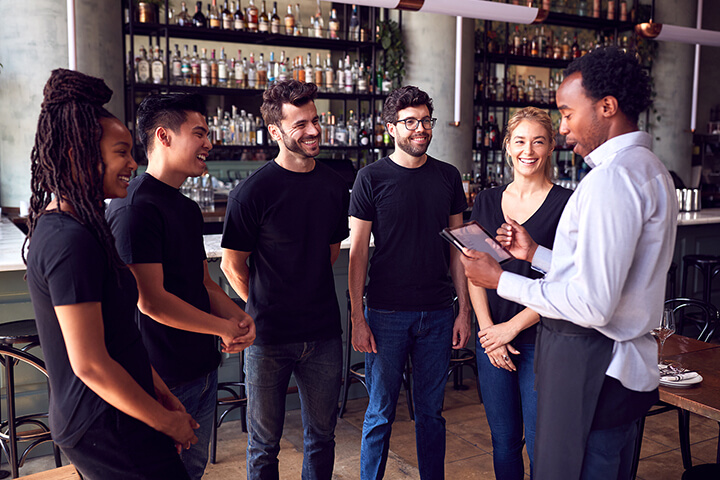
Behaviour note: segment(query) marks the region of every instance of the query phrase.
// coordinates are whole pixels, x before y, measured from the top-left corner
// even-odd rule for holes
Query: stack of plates
[[[668,387],[683,388],[689,387],[700,383],[703,379],[701,375],[694,371],[690,371],[681,367],[662,365],[659,366],[661,376],[660,381],[660,385]]]

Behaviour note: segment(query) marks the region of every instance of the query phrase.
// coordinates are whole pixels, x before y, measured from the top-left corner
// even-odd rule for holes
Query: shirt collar
[[[640,146],[651,150],[652,142],[652,138],[648,133],[640,131],[636,131],[617,136],[610,139],[603,143],[584,158],[584,161],[592,168],[612,160],[619,151],[630,146]]]

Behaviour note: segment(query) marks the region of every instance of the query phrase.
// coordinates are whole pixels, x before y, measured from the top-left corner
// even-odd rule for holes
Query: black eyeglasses
[[[396,121],[395,124],[400,123],[404,123],[406,130],[413,131],[417,129],[419,124],[422,123],[424,129],[428,130],[433,129],[437,120],[436,118],[425,118],[421,120],[416,119],[411,117],[406,119]]]

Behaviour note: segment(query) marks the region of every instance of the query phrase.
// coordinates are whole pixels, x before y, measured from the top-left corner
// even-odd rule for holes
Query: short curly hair
[[[397,89],[390,93],[385,102],[382,113],[382,118],[383,124],[393,123],[398,120],[398,112],[408,107],[427,106],[430,115],[431,117],[434,109],[432,100],[427,93],[415,86],[408,85]]]
[[[263,93],[263,102],[260,108],[261,114],[266,125],[276,124],[279,125],[283,117],[282,108],[283,104],[291,104],[297,107],[301,107],[310,102],[316,100],[318,87],[315,84],[302,82],[292,79],[275,83]]]
[[[626,117],[636,124],[640,113],[644,111],[652,104],[651,95],[652,91],[649,75],[640,65],[635,55],[624,51],[616,47],[606,47],[593,50],[587,54],[573,61],[564,72],[565,77],[578,72],[582,75],[582,85],[590,99],[597,101],[607,96],[612,96],[617,99],[619,108]]]

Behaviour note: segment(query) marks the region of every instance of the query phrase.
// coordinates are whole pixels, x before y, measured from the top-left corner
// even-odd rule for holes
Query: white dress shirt
[[[594,328],[614,341],[612,360],[605,374],[617,379],[627,388],[637,391],[650,391],[658,386],[657,344],[649,332],[659,324],[662,314],[667,272],[674,252],[678,207],[673,182],[666,168],[650,149],[651,137],[643,132],[633,132],[609,139],[584,159],[593,169],[580,183],[568,202],[561,217],[552,251],[539,247],[533,258],[533,266],[547,272],[545,279],[533,280],[507,272],[502,273],[497,290],[500,296],[527,306],[545,317],[567,320],[582,327]]]

